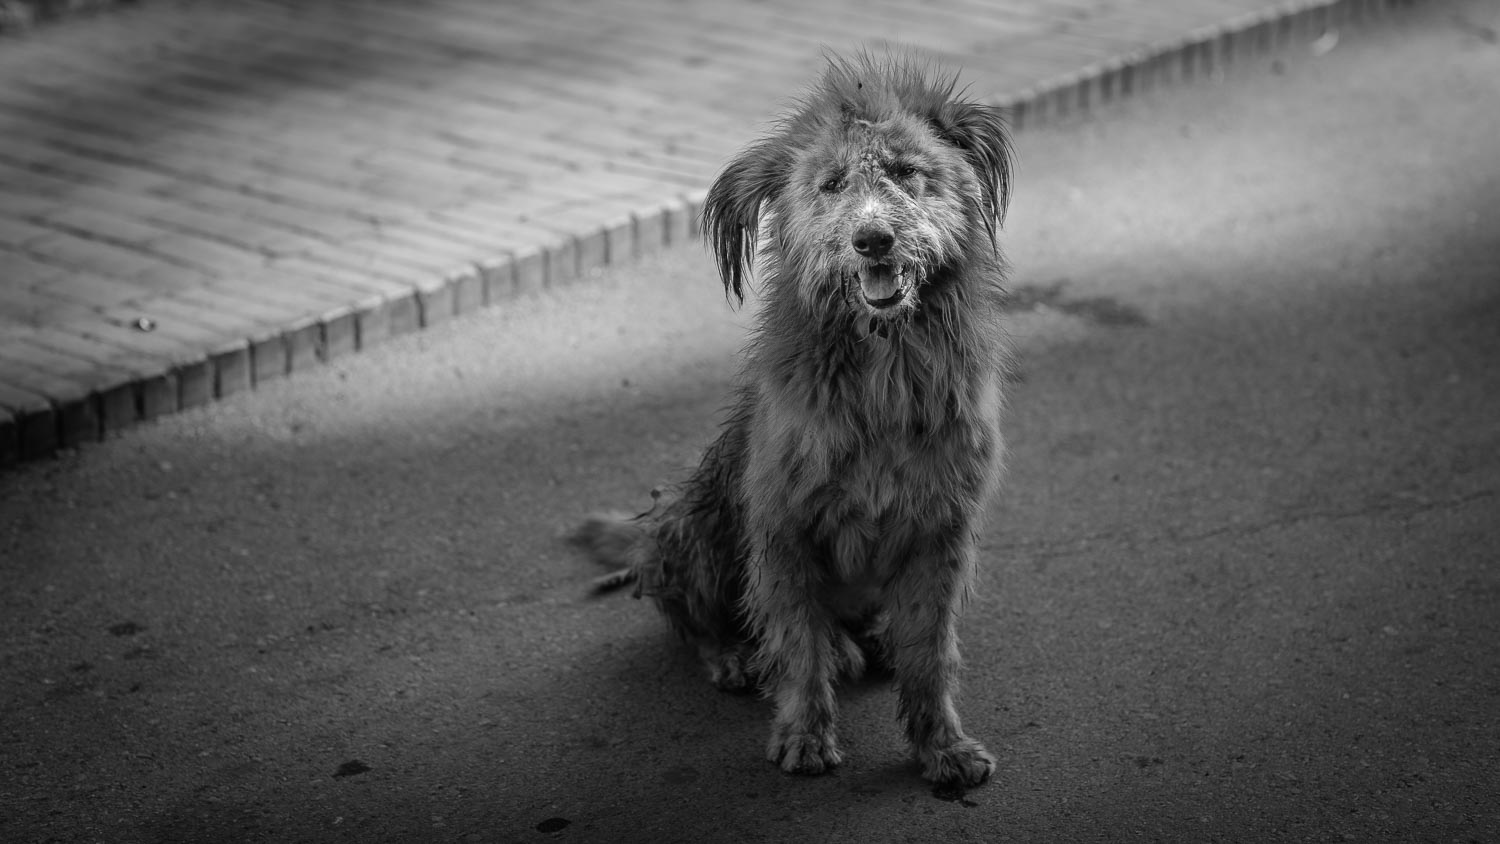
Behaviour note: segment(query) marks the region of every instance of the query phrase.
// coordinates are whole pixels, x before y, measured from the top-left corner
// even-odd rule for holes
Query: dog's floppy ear
[[[744,280],[754,260],[762,206],[779,193],[785,182],[786,166],[773,141],[765,140],[749,147],[728,164],[709,190],[702,213],[703,230],[708,246],[714,254],[727,296],[730,292],[742,303]]]
[[[965,153],[981,182],[987,231],[993,242],[996,226],[1004,220],[1010,197],[1013,160],[1009,134],[1001,109],[957,99],[944,104],[930,122],[940,137]]]

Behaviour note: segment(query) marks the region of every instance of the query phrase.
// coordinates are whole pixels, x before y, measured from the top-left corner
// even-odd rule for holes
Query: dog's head
[[[923,284],[946,269],[958,266],[984,249],[994,254],[996,230],[1008,204],[1012,165],[1009,139],[1000,111],[956,95],[954,76],[937,77],[913,61],[862,55],[853,60],[832,59],[823,80],[773,134],[750,146],[728,165],[711,188],[703,211],[704,229],[727,291],[741,299],[763,217],[770,233],[768,254],[783,279],[792,280],[811,305],[839,302],[872,319],[905,316],[918,306]]]

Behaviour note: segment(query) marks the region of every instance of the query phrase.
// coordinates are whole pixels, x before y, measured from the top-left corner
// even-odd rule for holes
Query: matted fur
[[[1010,193],[1010,145],[999,111],[955,95],[955,83],[906,59],[833,59],[824,78],[771,135],[751,145],[729,164],[709,191],[702,220],[727,292],[741,299],[752,261],[759,257],[764,300],[727,419],[694,473],[648,512],[632,519],[595,516],[576,535],[599,559],[622,569],[598,582],[605,588],[632,582],[655,601],[676,631],[698,647],[716,685],[733,690],[757,683],[777,705],[767,756],[788,772],[819,773],[843,760],[835,738],[835,679],[863,670],[867,641],[895,673],[901,718],[926,778],[971,786],[989,777],[995,759],[963,731],[954,707],[959,659],[956,622],[974,574],[976,534],[1000,471],[1003,450],[999,424],[1006,359],[1000,323],[1003,263],[994,238]]]

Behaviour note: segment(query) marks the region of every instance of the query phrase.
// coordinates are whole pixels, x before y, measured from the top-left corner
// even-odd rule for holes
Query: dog
[[[617,569],[596,582],[601,591],[630,584],[653,599],[677,633],[696,645],[715,685],[732,691],[759,686],[776,704],[767,757],[787,772],[817,775],[844,760],[836,738],[835,681],[858,676],[872,657],[894,674],[900,718],[924,777],[940,785],[975,786],[991,777],[996,759],[964,731],[954,705],[960,661],[956,624],[975,577],[977,532],[999,478],[1004,448],[999,423],[1009,358],[1001,324],[1006,266],[996,240],[1011,195],[1012,149],[1001,110],[963,97],[953,75],[939,74],[910,57],[830,57],[827,71],[796,110],[730,162],[706,194],[701,223],[727,295],[740,302],[757,256],[763,299],[725,423],[690,477],[638,517],[593,516],[573,535],[596,559]]]

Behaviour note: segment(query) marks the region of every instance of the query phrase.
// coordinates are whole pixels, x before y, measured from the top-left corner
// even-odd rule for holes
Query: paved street
[[[1000,757],[994,782],[961,795],[935,795],[906,760],[891,693],[879,680],[841,690],[846,765],[822,779],[787,777],[761,758],[770,705],[713,691],[645,603],[583,596],[593,569],[558,538],[587,510],[647,506],[647,489],[693,461],[713,430],[751,313],[731,311],[700,248],[674,249],[585,283],[526,296],[63,455],[0,473],[0,841],[298,841],[1495,841],[1500,827],[1500,240],[1492,210],[1500,205],[1500,6],[1472,0],[1424,4],[1401,23],[1265,61],[1225,80],[1155,93],[1019,135],[1017,193],[1004,235],[1018,297],[1011,325],[1021,365],[1007,420],[1011,470],[982,545],[983,580],[964,621],[964,724]]]

